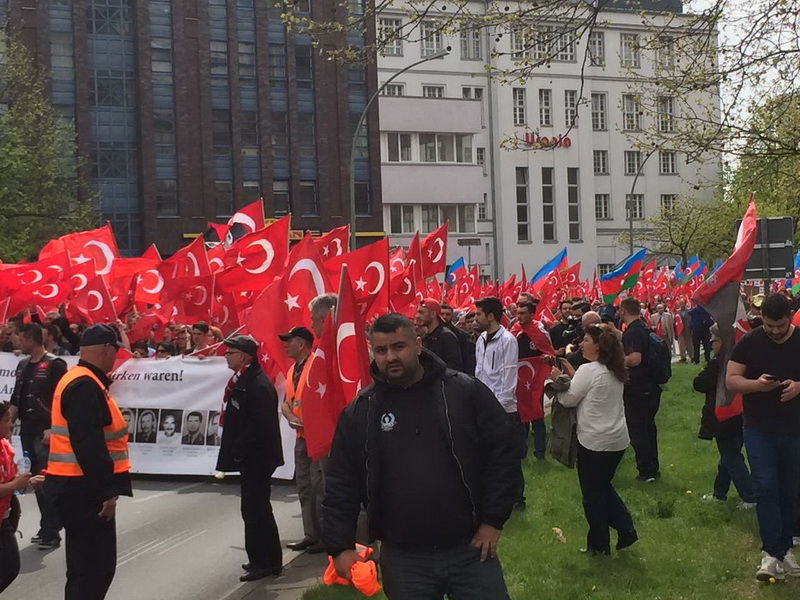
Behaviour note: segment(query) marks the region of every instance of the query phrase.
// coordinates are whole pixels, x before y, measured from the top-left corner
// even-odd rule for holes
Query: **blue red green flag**
[[[604,303],[611,304],[620,293],[635,286],[638,280],[646,252],[646,249],[642,249],[627,258],[623,261],[611,271],[600,277],[600,285]]]

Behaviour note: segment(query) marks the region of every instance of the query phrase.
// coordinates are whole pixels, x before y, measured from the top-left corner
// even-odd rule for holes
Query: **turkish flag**
[[[139,316],[131,327],[128,333],[129,342],[132,344],[142,340],[149,340],[151,333],[152,335],[155,327],[161,329],[167,323],[164,317],[159,311],[150,311]]]
[[[206,250],[209,267],[212,274],[224,269],[224,257],[226,253],[225,247],[221,244],[216,245]]]
[[[161,292],[163,291],[165,283],[164,278],[158,268],[154,267],[140,272],[136,278],[134,290],[134,302],[154,305],[160,303]]]
[[[265,226],[265,219],[262,199],[259,199],[236,212],[229,220],[227,224],[228,229],[225,238],[225,245],[229,246],[244,235],[260,230]]]
[[[446,252],[448,232],[448,223],[446,222],[425,237],[421,244],[421,252],[423,272],[423,279],[440,273],[444,273],[446,264]]]
[[[390,278],[392,278],[401,276],[406,267],[405,258],[405,250],[401,247],[399,247],[389,255]]]
[[[332,289],[338,289],[340,285],[340,279],[343,265],[347,265],[349,271],[357,275],[355,282],[354,294],[361,315],[368,319],[387,312],[389,303],[389,271],[388,254],[389,250],[388,237],[379,241],[339,256],[327,260],[324,264]]]
[[[41,260],[62,252],[68,252],[73,264],[80,264],[94,258],[97,274],[106,275],[110,273],[113,261],[120,256],[110,224],[104,226],[93,230],[68,234],[51,241],[40,251],[39,258]]]
[[[228,232],[228,226],[224,224],[220,224],[209,222],[207,224],[207,229],[203,236],[206,242],[222,244],[225,240]]]
[[[273,375],[279,372],[286,373],[293,361],[287,356],[278,335],[289,330],[292,326],[302,324],[300,308],[296,301],[288,302],[288,293],[286,287],[286,278],[279,278],[261,292],[252,303],[252,309],[243,316],[243,323],[248,331],[260,343],[261,362],[265,365],[270,364]]]
[[[347,404],[347,399],[343,392],[337,362],[336,339],[333,322],[333,315],[329,313],[324,322],[322,335],[318,342],[307,376],[305,391],[302,398],[302,409],[304,429],[308,455],[314,461],[329,453],[339,414]]]
[[[70,291],[69,295],[73,297],[83,290],[90,281],[97,277],[94,261],[90,259],[90,261],[72,266],[68,275]]]
[[[581,262],[577,262],[576,264],[569,268],[565,270],[561,273],[561,277],[564,284],[567,288],[574,288],[579,285],[580,281],[580,274]]]
[[[239,328],[240,324],[238,309],[233,293],[225,293],[216,297],[212,307],[212,323],[221,329],[225,336],[230,335],[230,332],[234,331]]]
[[[338,367],[338,373],[341,383],[344,397],[348,402],[354,398],[362,388],[369,384],[371,380],[369,372],[369,356],[366,338],[366,324],[359,311],[346,265],[342,269],[334,328],[335,332],[336,356]]]
[[[534,318],[538,319],[540,314],[545,308],[550,309],[554,309],[558,304],[558,302],[564,291],[564,286],[559,272],[556,268],[546,276],[544,284],[541,289],[541,300],[537,306],[537,310]]]
[[[346,253],[348,248],[349,232],[349,225],[345,225],[331,230],[322,236],[314,239],[315,244],[322,258],[327,261],[332,258],[340,256]]]
[[[111,279],[107,278],[107,287],[111,296],[117,315],[124,315],[132,308],[134,301],[134,293],[136,285],[136,276],[133,274],[127,274]]]
[[[202,236],[198,236],[188,245],[180,249],[169,258],[165,260],[159,265],[159,269],[166,280],[182,277],[198,277],[210,275],[211,271],[208,263],[208,259],[204,241]]]
[[[327,274],[312,237],[308,234],[290,251],[283,277],[286,282],[286,302],[293,320],[291,325],[301,325],[310,326],[310,312],[308,306],[309,302],[317,296],[334,290],[330,283]]]
[[[69,309],[72,315],[83,319],[89,324],[114,322],[117,318],[117,313],[103,277],[95,277],[87,282],[81,291],[75,295],[70,303]]]
[[[521,422],[527,423],[544,418],[544,408],[543,404],[544,392],[544,382],[549,376],[551,369],[548,363],[540,357],[530,357],[519,360],[516,391],[516,395],[519,418]]]
[[[155,243],[151,243],[148,247],[141,255],[140,258],[146,259],[153,260],[159,263],[162,261],[161,255],[157,248]]]
[[[269,226],[241,237],[230,246],[223,259],[226,268],[217,275],[218,289],[225,292],[244,291],[261,291],[272,282],[275,277],[282,274],[288,254],[288,242],[290,217],[286,216]]]
[[[166,290],[162,295],[167,302],[174,301],[184,322],[191,321],[203,321],[208,322],[210,318],[211,304],[214,294],[214,275],[207,275],[198,277],[184,277],[166,281]]]

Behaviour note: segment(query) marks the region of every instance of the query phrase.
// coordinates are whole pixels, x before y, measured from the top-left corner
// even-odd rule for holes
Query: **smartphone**
[[[773,375],[769,374],[763,374],[764,378],[770,381],[778,381],[778,378]]]

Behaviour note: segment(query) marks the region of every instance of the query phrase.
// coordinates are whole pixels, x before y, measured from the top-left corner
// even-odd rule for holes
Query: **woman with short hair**
[[[585,515],[589,526],[585,551],[591,554],[610,554],[610,527],[618,531],[617,549],[621,550],[635,543],[638,538],[631,515],[612,483],[616,470],[630,441],[624,413],[623,389],[627,376],[622,345],[616,333],[608,326],[595,324],[587,327],[581,346],[586,363],[576,370],[566,361],[560,361],[561,369],[553,367],[552,378],[564,375],[571,380],[567,390],[558,394],[557,400],[562,406],[577,407],[577,433],[578,443],[577,468]]]

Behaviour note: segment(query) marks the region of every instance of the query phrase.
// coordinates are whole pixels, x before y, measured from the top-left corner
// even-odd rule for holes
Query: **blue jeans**
[[[757,496],[757,506],[756,510],[763,550],[773,557],[783,560],[787,551],[792,548],[792,535],[794,526],[797,494],[800,490],[800,434],[771,434],[745,428],[744,439]]]
[[[749,503],[756,503],[756,493],[742,450],[744,441],[742,433],[727,437],[715,437],[720,456],[717,475],[714,483],[713,494],[717,499],[725,500],[732,481],[742,501]]]
[[[546,453],[546,427],[544,418],[532,421],[531,424],[534,448],[533,453],[536,458],[544,458]]]
[[[467,544],[451,547],[420,550],[407,550],[381,544],[380,563],[385,594],[389,600],[442,600],[447,593],[449,600],[508,600],[508,594],[504,580],[502,568],[498,558],[489,558],[484,562],[480,562],[480,550]]]

